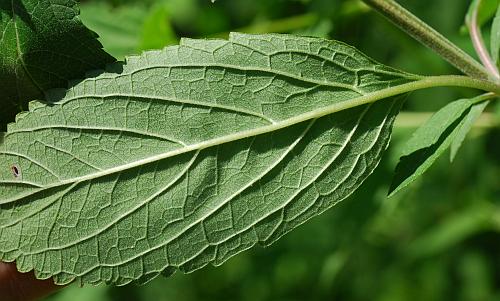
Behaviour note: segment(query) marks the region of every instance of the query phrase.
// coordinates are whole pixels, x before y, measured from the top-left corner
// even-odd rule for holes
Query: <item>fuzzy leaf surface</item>
[[[87,71],[104,67],[108,63],[115,61],[112,57],[102,50],[102,46],[96,39],[97,35],[85,27],[78,18],[79,13],[76,1],[68,0],[0,0],[0,131],[5,129],[6,123],[13,121],[16,113],[27,108],[28,101],[35,99],[43,99],[43,92],[49,88],[66,87],[68,80],[83,76]]]
[[[85,79],[67,90],[57,90],[48,95],[57,103],[50,106],[35,102],[10,125],[0,152],[0,260],[16,261],[19,269],[25,271],[33,269],[39,278],[55,277],[56,284],[65,284],[77,279],[84,283],[108,282],[121,285],[134,281],[144,282],[162,272],[167,275],[178,269],[189,272],[211,263],[218,265],[234,255],[257,244],[268,245],[287,232],[350,195],[375,168],[388,144],[392,123],[405,96],[400,96],[364,105],[353,105],[354,101],[368,97],[377,91],[412,81],[416,77],[374,62],[352,47],[336,41],[285,35],[254,35],[232,34],[229,40],[182,40],[181,44],[129,58],[126,64],[113,64],[97,77]]]

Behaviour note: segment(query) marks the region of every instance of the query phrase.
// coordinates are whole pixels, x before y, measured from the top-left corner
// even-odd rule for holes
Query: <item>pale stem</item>
[[[361,0],[375,9],[396,25],[406,32],[421,43],[434,51],[465,74],[480,79],[486,79],[490,78],[490,74],[484,67],[465,52],[427,24],[394,1],[392,0]]]
[[[489,54],[489,53],[485,46],[480,29],[478,22],[478,14],[480,5],[482,1],[478,0],[472,11],[471,19],[466,21],[472,42],[478,56],[485,67],[495,80],[500,80],[500,75],[498,70]]]

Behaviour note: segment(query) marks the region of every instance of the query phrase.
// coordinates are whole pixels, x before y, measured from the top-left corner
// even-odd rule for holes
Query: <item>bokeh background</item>
[[[392,144],[377,170],[354,195],[322,215],[293,231],[269,248],[257,247],[238,255],[219,267],[208,267],[188,275],[179,272],[168,278],[159,277],[144,286],[109,287],[104,285],[80,287],[73,285],[46,299],[46,301],[115,301],[265,300],[371,300],[375,301],[418,300],[449,300],[492,301],[500,299],[500,105],[492,105],[475,126],[451,165],[446,154],[419,180],[393,198],[386,198],[387,190],[403,143],[419,125],[429,117],[429,113],[456,99],[476,95],[474,90],[441,88],[412,93],[395,125]],[[132,54],[177,43],[180,37],[225,38],[230,30],[256,33],[277,32],[300,34],[341,40],[355,46],[373,58],[388,65],[418,74],[434,75],[459,73],[452,67],[357,0],[218,0],[213,3],[208,0],[82,0],[81,17],[85,24],[99,34],[105,49],[119,59]],[[472,47],[462,26],[469,0],[400,0],[399,2],[472,54]],[[487,41],[489,33],[486,27],[484,34]]]

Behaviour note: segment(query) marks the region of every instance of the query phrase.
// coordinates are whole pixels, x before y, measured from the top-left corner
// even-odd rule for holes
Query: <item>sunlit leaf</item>
[[[362,105],[358,102],[375,96],[378,91],[412,81],[416,77],[376,63],[351,47],[339,42],[284,35],[252,35],[232,34],[229,41],[184,39],[179,45],[129,58],[126,64],[114,64],[98,77],[85,79],[66,91],[56,90],[49,94],[58,103],[49,106],[33,102],[29,112],[19,115],[16,123],[10,125],[0,152],[0,260],[15,261],[21,271],[34,269],[39,278],[53,277],[59,285],[78,279],[85,283],[109,282],[121,285],[135,280],[146,281],[161,272],[168,276],[177,268],[189,272],[211,263],[219,265],[233,255],[257,244],[268,245],[292,229],[349,196],[375,168],[389,140],[393,120],[405,95]]]

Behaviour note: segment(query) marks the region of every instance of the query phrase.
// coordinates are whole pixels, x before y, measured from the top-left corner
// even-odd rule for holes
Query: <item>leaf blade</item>
[[[258,243],[268,245],[287,232],[348,196],[373,171],[388,143],[392,124],[402,102],[402,97],[393,97],[383,102],[362,105],[355,100],[372,95],[379,90],[412,81],[415,77],[378,64],[347,45],[315,38],[301,38],[284,35],[248,35],[232,34],[230,40],[183,40],[181,45],[131,58],[115,73],[116,65],[97,77],[84,80],[68,90],[53,107],[32,103],[31,112],[23,114],[11,125],[0,150],[0,165],[16,163],[22,171],[22,178],[13,179],[10,170],[0,170],[0,204],[0,254],[3,260],[17,260],[20,270],[34,269],[39,277],[55,276],[56,283],[63,284],[78,278],[85,283],[145,281],[165,270],[176,268],[188,272],[210,263],[220,264],[233,255]],[[26,230],[35,228],[34,219],[42,220],[49,231],[40,231],[34,242],[27,243]],[[76,252],[82,257],[73,264],[56,265],[68,260]]]

